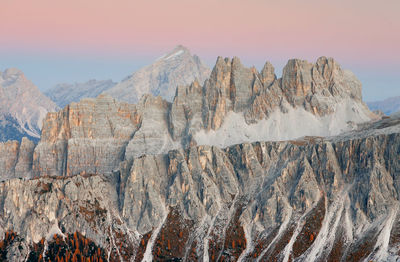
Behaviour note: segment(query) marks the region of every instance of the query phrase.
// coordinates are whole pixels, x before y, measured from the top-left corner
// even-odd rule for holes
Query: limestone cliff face
[[[224,149],[212,146],[192,146],[185,150],[179,149],[170,151],[167,155],[144,155],[130,160],[123,161],[115,172],[105,175],[82,175],[60,178],[39,178],[27,181],[14,179],[0,183],[0,235],[11,230],[19,235],[8,243],[9,247],[21,245],[20,249],[8,248],[6,254],[10,257],[17,254],[21,257],[27,257],[33,250],[28,243],[37,243],[43,238],[44,247],[54,245],[54,234],[64,235],[79,231],[109,253],[112,261],[181,259],[185,261],[216,261],[220,260],[239,261],[357,261],[365,260],[380,261],[395,261],[399,258],[400,242],[399,205],[400,181],[398,175],[400,171],[400,131],[399,118],[394,117],[364,126],[359,130],[328,139],[313,137],[283,142],[262,142],[238,144]],[[50,255],[51,249],[42,248],[41,253]]]
[[[141,122],[141,115],[137,110],[135,105],[131,105],[124,103],[117,103],[113,98],[106,96],[100,96],[96,99],[85,99],[78,103],[72,103],[59,112],[48,114],[44,122],[41,141],[35,149],[33,157],[33,169],[35,175],[48,175],[52,176],[67,175],[71,175],[83,172],[92,173],[107,173],[118,167],[119,163],[124,159],[125,147],[138,128]]]
[[[35,145],[32,141],[24,137],[21,142],[15,141],[11,141],[0,143],[0,170],[2,170],[0,176],[0,180],[4,180],[14,178],[30,178],[32,175],[32,158]]]
[[[161,154],[173,149],[184,148],[198,144],[224,147],[244,142],[293,139],[307,135],[329,136],[353,129],[359,123],[374,119],[374,114],[368,110],[361,98],[361,85],[356,78],[340,68],[333,59],[321,58],[314,64],[298,60],[290,60],[284,70],[282,79],[277,79],[272,64],[266,63],[260,74],[255,68],[245,68],[237,58],[229,59],[218,58],[210,77],[203,86],[197,80],[188,86],[178,86],[173,102],[169,103],[160,97],[145,95],[136,106],[117,101],[105,95],[95,99],[84,100],[78,103],[73,103],[58,113],[49,114],[44,123],[41,140],[35,150],[33,167],[35,175],[74,175],[82,172],[93,173],[107,173],[117,168],[119,163],[145,154]]]

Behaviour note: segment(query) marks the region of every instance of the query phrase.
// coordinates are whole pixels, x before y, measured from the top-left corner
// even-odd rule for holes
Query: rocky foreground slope
[[[45,257],[52,260],[59,256],[83,256],[114,261],[157,261],[171,259],[189,261],[396,261],[400,258],[400,217],[399,208],[400,178],[400,116],[373,123],[358,130],[333,138],[309,137],[294,141],[244,143],[223,149],[213,146],[192,146],[186,150],[173,150],[165,155],[147,155],[121,162],[118,170],[110,174],[85,174],[66,177],[39,177],[31,180],[11,179],[0,184],[0,233],[6,238],[0,244],[1,256],[10,260]]]
[[[0,259],[27,258],[31,260],[88,257],[92,260],[133,261],[167,260],[202,261],[324,261],[397,260],[400,253],[399,197],[400,149],[400,115],[378,121],[361,100],[361,83],[349,72],[344,70],[332,59],[322,57],[314,64],[295,59],[288,62],[280,79],[276,77],[272,65],[267,62],[262,71],[244,67],[238,59],[218,59],[209,79],[202,85],[195,81],[189,86],[178,87],[172,103],[150,95],[145,96],[135,105],[117,101],[105,95],[72,103],[57,113],[49,113],[44,122],[41,139],[37,146],[25,140],[20,143],[4,143],[0,149],[11,157],[0,158],[2,169],[0,188],[0,233],[4,238],[0,245]]]

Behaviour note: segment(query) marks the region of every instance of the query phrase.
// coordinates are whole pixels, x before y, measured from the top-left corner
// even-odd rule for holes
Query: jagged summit
[[[207,77],[209,77],[210,70],[196,55],[192,55],[186,47],[179,45],[170,52],[159,58],[152,64],[143,68],[129,76],[112,88],[106,91],[105,92],[118,99],[118,100],[133,103],[137,103],[140,99],[142,95],[147,94],[159,95],[170,102],[173,99],[177,86],[186,85],[190,84],[196,77],[202,84]]]

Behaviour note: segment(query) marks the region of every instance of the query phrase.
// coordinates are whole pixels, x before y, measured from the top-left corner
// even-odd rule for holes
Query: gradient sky
[[[382,99],[391,96],[400,95],[400,0],[377,1],[373,0],[178,0],[70,0],[66,1],[44,0],[0,0],[0,70],[10,67],[19,67],[40,89],[45,90],[57,83],[83,81],[94,78],[119,80],[182,43],[212,67],[217,56],[238,56],[246,66],[254,65],[259,68],[268,60],[276,66],[278,76],[288,58],[300,58],[314,61],[321,55],[334,57],[344,68],[352,70],[363,83],[365,101]]]

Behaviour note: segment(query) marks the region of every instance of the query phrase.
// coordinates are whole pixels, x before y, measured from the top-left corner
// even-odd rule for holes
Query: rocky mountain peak
[[[42,120],[48,112],[54,111],[58,108],[52,101],[42,94],[39,90],[30,80],[26,78],[21,70],[14,68],[6,70],[0,74],[0,125],[3,134],[8,134],[1,138],[7,140],[7,138],[21,140],[22,136],[27,136],[37,141],[40,136],[40,130],[42,126]]]
[[[261,71],[261,80],[264,86],[268,87],[276,80],[275,69],[273,65],[269,62],[267,61],[264,65]]]
[[[189,50],[182,46],[177,46],[170,52],[164,55],[153,63],[133,73],[115,86],[105,91],[107,93],[118,99],[118,100],[133,103],[137,103],[144,94],[152,94],[155,96],[160,96],[169,101],[172,101],[178,86],[187,85],[194,81],[196,77],[201,84],[209,77],[210,69],[196,56],[191,54]]]
[[[0,70],[0,84],[1,84],[3,88],[16,82],[17,81],[27,81],[22,71],[16,68],[8,68],[2,73]]]
[[[20,69],[16,68],[9,68],[5,70],[3,74],[2,73],[3,78],[16,77],[23,76],[24,74]]]

